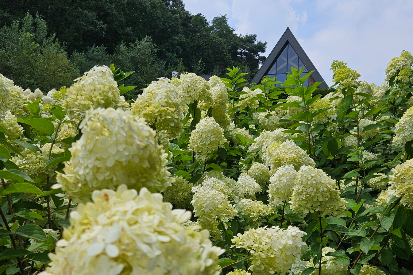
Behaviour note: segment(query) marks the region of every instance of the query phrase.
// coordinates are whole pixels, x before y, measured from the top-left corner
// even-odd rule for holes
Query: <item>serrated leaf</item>
[[[315,269],[314,267],[310,267],[312,268],[308,268],[302,271],[301,274],[302,275],[308,275],[312,273]]]
[[[24,225],[18,228],[15,232],[16,234],[33,239],[35,239],[41,241],[46,241],[47,239],[45,232],[44,232],[40,226],[33,224],[27,224],[29,225]]]
[[[16,183],[9,186],[4,190],[0,193],[3,195],[15,193],[23,193],[38,194],[42,194],[43,192],[37,187],[31,184],[27,183]]]
[[[341,264],[345,266],[349,266],[350,264],[350,258],[346,256],[337,256],[333,258],[333,261],[337,263]]]
[[[397,229],[402,227],[407,220],[407,213],[406,209],[402,206],[399,206],[396,213],[393,224],[393,229]]]
[[[7,179],[17,182],[24,182],[24,178],[9,171],[5,170],[1,170],[0,173],[0,178]]]
[[[122,83],[122,85],[118,87],[120,92],[120,95],[122,95],[136,88],[138,86],[124,86]]]
[[[52,111],[52,113],[57,119],[62,120],[64,119],[66,115],[66,110],[65,112],[61,106],[56,106],[52,109],[51,113]]]
[[[389,265],[393,260],[393,254],[391,250],[389,248],[385,247],[382,251],[380,255],[383,262],[384,263],[387,265]]]
[[[8,171],[16,175],[21,177],[22,178],[26,181],[33,183],[34,182],[27,174],[20,170],[14,169],[8,169]]]
[[[38,116],[40,113],[40,103],[39,105],[40,98],[39,98],[34,101],[34,102],[27,104],[27,106],[26,106],[28,110],[29,110],[31,114]]]
[[[339,148],[339,144],[336,139],[332,139],[328,141],[327,146],[328,150],[331,154],[333,156],[337,154]]]

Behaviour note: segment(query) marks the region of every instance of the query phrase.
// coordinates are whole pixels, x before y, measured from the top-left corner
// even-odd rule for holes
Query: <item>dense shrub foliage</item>
[[[153,82],[130,104],[122,95],[133,88],[117,84],[130,75],[113,67],[96,66],[68,87],[50,90],[45,96],[40,90],[24,90],[2,75],[0,79],[0,175],[2,187],[0,201],[0,274],[263,274],[411,274],[413,238],[413,98],[413,56],[405,52],[391,60],[386,70],[386,81],[380,86],[359,81],[360,74],[338,60],[332,63],[336,91],[328,93],[315,93],[319,82],[310,87],[302,86],[310,74],[303,76],[294,67],[280,89],[276,80],[268,78],[249,88],[238,68],[228,69],[228,78],[211,77],[209,81],[192,73],[183,73],[177,78],[161,78]]]

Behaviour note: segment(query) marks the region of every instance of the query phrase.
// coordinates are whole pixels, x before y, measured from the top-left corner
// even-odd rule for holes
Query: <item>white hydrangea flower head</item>
[[[258,150],[260,156],[262,160],[266,160],[266,153],[269,146],[275,142],[277,142],[281,143],[291,138],[291,134],[283,132],[288,129],[279,128],[279,129],[272,131],[265,131],[267,130],[262,131],[258,137],[254,139],[254,143],[247,149],[251,153]]]
[[[392,77],[396,77],[396,79],[399,77],[400,73],[403,69],[410,69],[410,71],[413,64],[413,56],[407,51],[402,51],[400,57],[396,57],[391,60],[388,64],[385,73],[386,71],[386,81],[389,81]],[[399,79],[402,80],[404,79]]]
[[[354,135],[350,135],[343,138],[343,145],[346,146],[356,148],[358,146],[357,137],[353,136]]]
[[[181,177],[176,177],[174,178],[175,182],[164,191],[163,190],[164,200],[165,201],[172,203],[176,208],[183,209],[187,209],[191,202],[192,198],[192,192],[193,184]]]
[[[244,87],[242,91],[243,93],[240,95],[239,100],[236,104],[236,106],[241,108],[242,109],[250,108],[251,109],[255,109],[259,107],[259,102],[260,102],[256,97],[260,95],[264,96],[264,94],[262,90],[258,88],[253,90],[247,87]]]
[[[386,275],[386,273],[380,270],[373,266],[367,265],[362,265],[361,269],[360,270],[359,275]]]
[[[10,97],[10,90],[13,85],[14,87],[14,82],[1,74],[0,75],[0,118],[5,115],[5,114],[8,109],[9,108],[7,108]]]
[[[367,181],[367,185],[369,185],[372,189],[377,190],[382,190],[386,188],[388,183],[389,179],[387,175],[383,173],[374,173],[374,177],[373,177]]]
[[[71,122],[68,117],[65,117],[64,121],[61,125],[56,140],[60,143],[62,147],[68,146],[62,142],[64,140],[68,138],[74,138],[78,133],[77,125],[74,124],[76,123]],[[55,130],[58,125],[59,121],[57,120],[56,119],[53,123],[55,127]]]
[[[78,123],[85,117],[85,113],[92,108],[94,109],[99,107],[106,108],[112,107],[113,108],[119,108],[128,109],[129,105],[125,100],[123,96],[120,95],[117,83],[114,79],[113,74],[109,67],[105,66],[95,66],[81,77],[75,80],[74,84],[66,90],[66,96],[62,103],[62,107],[67,110],[67,115]]]
[[[380,131],[380,129],[376,127],[376,128],[368,130],[364,130],[364,126],[365,127],[369,125],[375,124],[378,122],[368,119],[360,119],[359,126],[359,133],[362,138],[373,138],[377,136],[377,135]],[[355,127],[354,129],[350,131],[353,135],[357,135],[357,130]]]
[[[400,147],[404,148],[405,144],[409,141],[413,140],[413,107],[410,107],[403,115],[397,123],[396,123],[394,132],[395,134],[392,141],[394,145]]]
[[[288,107],[287,112],[287,116],[290,117],[294,116],[302,112],[303,112],[304,108],[302,107]],[[286,102],[286,103],[290,103],[295,102],[300,103],[302,102],[302,98],[298,96],[288,96]]]
[[[328,215],[340,215],[345,209],[346,201],[340,197],[340,193],[337,189],[336,182],[323,171],[319,169],[309,166],[302,166],[298,172],[291,199],[291,207],[294,212],[299,213],[319,213],[323,216]]]
[[[127,189],[126,185],[120,185],[116,191],[108,190],[94,191],[92,197],[93,201],[86,204],[79,204],[76,211],[72,211],[70,227],[64,230],[63,239],[57,243],[56,254],[48,254],[52,261],[50,265],[43,274],[85,274],[146,274],[150,275],[169,274],[187,274],[191,275],[202,274],[212,274],[217,275],[221,272],[218,263],[218,256],[224,252],[221,248],[213,246],[209,238],[208,230],[198,231],[195,227],[182,225],[191,217],[190,212],[179,209],[172,210],[171,204],[162,202],[162,195],[156,193],[152,194],[145,188],[140,189],[139,195],[135,189]]]
[[[390,177],[390,182],[391,188],[396,191],[397,196],[402,196],[401,203],[408,208],[413,209],[413,158],[403,163],[398,165],[392,169],[392,174]]]
[[[269,204],[273,206],[277,206],[289,201],[293,192],[293,190],[298,173],[295,169],[293,165],[286,165],[278,168],[275,173],[271,176],[270,181],[271,182],[268,189],[269,197]]]
[[[218,239],[221,237],[221,233],[218,228],[218,224],[221,222],[225,224],[227,222],[236,216],[237,212],[235,208],[230,202],[227,195],[216,190],[202,185],[198,185],[192,189],[194,193],[191,203],[194,209],[194,216],[198,217],[198,221],[202,228],[209,230],[214,239]]]
[[[294,141],[288,140],[281,144],[273,146],[268,147],[267,153],[267,157],[266,161],[268,166],[270,166],[272,171],[276,171],[280,167],[286,165],[293,165],[296,170],[299,170],[301,166],[305,165],[314,167],[315,163],[313,159],[308,156],[307,152],[302,149],[296,145]]]
[[[302,237],[307,234],[294,226],[290,226],[286,229],[282,229],[278,227],[251,229],[242,234],[238,233],[237,236],[232,239],[235,247],[245,249],[251,253],[253,257],[252,264],[249,269],[255,274],[285,274],[292,266],[296,259],[300,258],[302,251],[302,247],[307,245],[302,241]]]
[[[334,257],[335,256],[329,256],[325,255],[331,252],[335,252],[336,250],[330,247],[323,247],[322,252],[322,257],[321,274],[326,275],[343,275],[347,274],[347,271],[348,267],[339,263],[333,261]],[[317,265],[315,270],[311,273],[311,275],[315,275],[319,274],[318,265]],[[307,266],[310,267],[314,267],[313,261],[309,261]]]
[[[385,206],[389,204],[392,198],[397,197],[399,196],[394,186],[390,186],[390,187],[384,190],[382,190],[376,200],[377,207],[378,206]]]
[[[23,127],[18,124],[17,119],[9,110],[7,110],[3,118],[0,117],[0,126],[4,127],[6,139],[10,140],[14,140],[19,138],[23,133]]]
[[[212,116],[215,120],[223,129],[227,129],[230,126],[231,120],[228,114],[228,92],[226,87],[219,77],[213,75],[208,82],[211,88],[210,89],[211,94],[213,103],[212,108]]]
[[[227,273],[227,275],[250,275],[252,274],[248,272],[243,270],[235,269],[237,270],[235,270],[231,272]]]
[[[26,113],[23,107],[27,102],[26,98],[23,94],[23,90],[20,86],[15,86],[13,81],[4,76],[0,73],[0,120],[4,117],[7,111],[10,111],[14,116],[19,117]]]
[[[362,158],[360,162],[360,166],[365,168],[368,163],[368,161],[375,160],[379,159],[378,158],[377,154],[375,154],[366,150],[363,150],[362,153]]]
[[[276,130],[280,125],[280,120],[281,116],[275,111],[272,111],[268,112],[257,112],[252,115],[253,118],[261,128],[265,130],[272,131]]]
[[[237,202],[235,207],[240,214],[247,215],[252,219],[254,225],[259,225],[259,219],[268,215],[272,213],[273,212],[273,208],[267,205],[266,205],[261,201],[254,200],[248,199],[241,199],[241,200]]]
[[[241,173],[233,189],[234,197],[237,202],[239,199],[246,198],[255,198],[255,194],[262,191],[262,189],[260,185],[255,181],[255,179],[248,175],[248,174],[244,172],[242,173]]]
[[[31,149],[24,148],[19,154],[12,156],[11,161],[17,165],[20,169],[22,171],[28,175],[32,179],[38,178],[46,175],[45,173],[51,169],[44,168],[48,161],[48,156],[41,153],[43,152],[29,150]]]
[[[225,134],[234,144],[240,144],[239,137],[238,139],[237,135],[240,135],[245,138],[247,142],[250,141],[251,141],[255,138],[248,132],[250,131],[244,128],[237,128],[231,121],[231,123],[228,130]]]
[[[70,161],[66,163],[64,170],[65,174],[58,174],[57,179],[63,190],[76,202],[84,202],[89,200],[93,190],[114,189],[121,184],[125,184],[130,188],[138,190],[145,187],[152,191],[162,191],[169,186],[172,179],[166,167],[167,155],[161,146],[157,144],[154,131],[145,123],[143,119],[133,115],[128,111],[110,108],[106,109],[100,108],[88,112],[80,127],[83,134],[81,138],[74,143],[70,149],[72,155]]]
[[[233,197],[233,189],[234,191],[236,185],[236,181],[234,179],[224,176],[225,175],[221,171],[215,170],[205,172],[197,184],[201,184],[204,186],[208,186],[208,187],[224,193],[225,194],[231,197]],[[220,181],[215,181],[218,180]]]
[[[367,98],[366,97],[366,96],[359,94],[364,94],[368,95],[373,96],[375,92],[374,90],[375,84],[369,84],[369,83],[365,81],[361,81],[358,86],[353,97],[353,101],[357,103]]]
[[[264,164],[258,162],[254,162],[251,166],[247,172],[249,176],[250,176],[256,180],[259,185],[263,188],[266,186],[270,179],[271,175],[269,168]]]
[[[172,84],[170,80],[166,78],[161,78],[158,80],[152,82],[149,86],[144,89],[142,93],[131,106],[132,114],[136,115],[145,119],[148,124],[157,131],[165,131],[172,138],[176,138],[183,132],[183,126],[181,122],[184,117],[184,113],[187,107],[187,106],[183,104],[179,96],[178,90],[176,86]]]
[[[205,117],[197,124],[195,128],[191,133],[189,143],[189,148],[197,154],[197,158],[201,161],[206,161],[211,153],[216,152],[218,148],[223,147],[225,142],[227,141],[224,136],[224,131],[216,121],[211,117]]]
[[[320,98],[317,100],[312,104],[311,104],[309,108],[311,112],[315,112],[322,109],[326,108],[330,108],[314,116],[313,121],[314,124],[327,124],[336,120],[337,116],[336,107],[332,101],[331,98],[333,97],[332,92],[324,97]]]
[[[202,102],[208,106],[212,106],[213,102],[212,101],[212,97],[209,84],[204,78],[193,73],[184,73],[180,75],[179,80],[175,79],[175,84],[177,86],[181,100],[186,104],[193,103],[195,101]]]

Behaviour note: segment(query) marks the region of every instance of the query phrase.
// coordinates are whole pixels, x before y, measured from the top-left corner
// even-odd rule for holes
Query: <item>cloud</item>
[[[386,0],[348,0],[344,1],[328,0],[316,0],[312,1],[296,0],[196,0],[184,0],[185,7],[193,13],[203,13],[209,21],[216,16],[227,14],[229,25],[235,29],[238,34],[256,34],[259,41],[267,41],[267,51],[265,55],[269,54],[287,27],[289,27],[307,54],[328,84],[331,85],[332,73],[329,69],[333,60],[340,60],[346,62],[350,68],[355,69],[362,75],[361,79],[379,84],[384,80],[384,72],[388,62],[394,57],[399,56],[402,50],[407,50],[413,53],[413,5],[413,0],[394,0],[390,3]]]

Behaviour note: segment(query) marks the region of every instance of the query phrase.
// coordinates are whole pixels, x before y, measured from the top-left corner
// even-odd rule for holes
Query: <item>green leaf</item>
[[[373,242],[368,239],[363,239],[360,244],[360,248],[363,252],[367,254],[373,245]]]
[[[229,265],[230,265],[235,262],[235,261],[229,258],[220,258],[222,259],[218,259],[218,263],[221,267],[225,267]]]
[[[328,141],[327,146],[328,150],[333,156],[336,155],[339,149],[339,145],[340,146],[337,140],[338,139],[332,139]]]
[[[218,164],[212,163],[210,164],[208,164],[207,167],[208,169],[210,167],[214,169],[215,170],[222,171],[222,169]]]
[[[6,132],[3,126],[0,125],[0,133],[5,133]]]
[[[40,226],[33,224],[27,224],[29,225],[24,225],[18,228],[15,232],[16,234],[33,239],[35,239],[41,241],[46,241],[47,239],[45,232],[44,232]]]
[[[10,153],[7,148],[2,145],[0,145],[0,157],[2,157],[6,159],[10,159],[11,157]]]
[[[345,266],[349,266],[350,264],[350,258],[346,256],[337,256],[333,258],[333,261],[343,265]]]
[[[393,223],[396,213],[396,211],[393,211],[389,214],[391,215],[382,215],[381,222],[382,228],[383,226],[388,232]]]
[[[22,141],[18,140],[14,140],[14,143],[16,143],[23,147],[31,150],[35,152],[36,151],[42,152],[40,148],[32,144]]]
[[[16,183],[9,186],[4,190],[0,193],[3,195],[5,195],[15,193],[23,193],[38,194],[42,194],[43,192],[37,187],[31,184],[27,183]]]
[[[308,268],[302,271],[301,274],[302,275],[308,275],[312,273],[315,269],[314,267],[309,267],[311,268]]]
[[[49,252],[45,252],[41,253],[36,253],[28,255],[27,258],[31,260],[47,263],[50,262],[50,258],[48,256]]]
[[[19,176],[25,180],[29,182],[34,182],[29,176],[22,171],[21,170],[13,169],[8,169],[8,171],[18,176]]]
[[[387,247],[386,247],[382,250],[381,254],[381,258],[384,264],[389,265],[393,260],[393,254],[391,250]]]
[[[374,129],[379,127],[383,125],[380,124],[372,124],[365,126],[363,129],[363,131],[366,131]]]
[[[227,151],[223,148],[219,148],[218,151],[219,156],[224,160],[227,158]]]
[[[1,170],[0,173],[0,178],[12,180],[16,182],[24,182],[24,178],[9,171],[5,170]]]
[[[31,252],[25,249],[5,249],[0,255],[0,260],[10,259],[19,257],[24,256],[30,254],[31,254]]]
[[[49,136],[53,134],[54,132],[54,126],[52,122],[49,119],[45,118],[29,118],[24,121],[25,123],[30,125],[32,127],[37,131],[43,134],[49,135]]]
[[[46,168],[53,165],[60,163],[62,163],[66,161],[69,161],[71,157],[72,156],[65,156],[56,158],[50,160],[45,167]]]
[[[344,116],[344,117],[353,118],[357,118],[359,114],[359,111],[353,111],[351,112]]]
[[[65,112],[61,106],[56,106],[52,109],[51,113],[52,111],[52,113],[57,119],[62,120],[64,119],[66,115],[66,110]]]
[[[30,112],[32,114],[36,116],[38,116],[40,113],[40,106],[39,104],[40,98],[39,98],[34,101],[34,102],[27,104],[27,108]]]
[[[407,141],[404,147],[405,150],[407,154],[411,157],[413,157],[413,140],[409,141]]]
[[[118,87],[120,92],[120,95],[122,95],[136,88],[138,86],[124,86],[122,83],[122,85]]]
[[[396,213],[393,224],[393,229],[397,229],[403,226],[404,224],[407,220],[407,213],[406,209],[403,206],[399,206]]]
[[[340,225],[344,227],[346,226],[346,221],[344,219],[335,217],[331,217],[327,218],[327,220],[328,224],[333,224]]]

